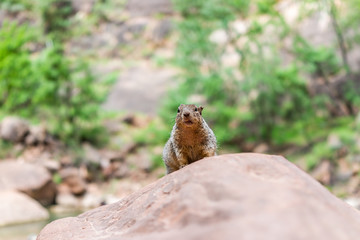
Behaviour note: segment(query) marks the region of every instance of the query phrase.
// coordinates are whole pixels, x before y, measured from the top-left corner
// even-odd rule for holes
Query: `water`
[[[82,212],[76,211],[78,212],[72,212],[64,214],[55,214],[50,212],[50,217],[48,220],[35,222],[31,223],[22,224],[6,226],[4,227],[0,227],[0,240],[35,240],[37,235],[45,225],[49,223],[54,220],[66,217],[70,217],[79,215]]]

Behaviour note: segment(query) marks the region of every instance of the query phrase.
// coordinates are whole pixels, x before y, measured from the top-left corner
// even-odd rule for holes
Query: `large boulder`
[[[41,166],[13,160],[0,161],[0,190],[17,190],[25,193],[31,197],[35,199],[45,206],[52,204],[54,201],[56,193],[56,186],[52,179],[51,175],[45,168]]]
[[[164,177],[118,202],[89,211],[76,217],[62,219],[51,223],[43,229],[37,239],[42,240],[88,239],[97,240],[123,239],[161,240],[169,239],[173,240],[194,239],[218,240],[235,239],[289,239],[304,240],[313,239],[320,240],[359,239],[360,233],[360,213],[344,202],[333,195],[319,183],[297,167],[282,157],[257,154],[236,154],[211,157],[194,163],[178,171]]]
[[[44,208],[37,202],[28,196],[22,193],[10,190],[8,191],[0,191],[0,197],[1,201],[0,208],[0,226],[30,222],[38,221],[41,220],[45,220],[49,218],[49,214],[45,208]]]

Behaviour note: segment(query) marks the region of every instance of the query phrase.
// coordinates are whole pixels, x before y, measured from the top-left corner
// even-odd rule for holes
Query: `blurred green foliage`
[[[88,141],[97,143],[104,142],[105,130],[101,127],[100,116],[100,105],[105,99],[108,88],[112,82],[97,82],[86,63],[80,59],[76,59],[76,61],[71,61],[64,57],[62,47],[54,45],[45,49],[36,64],[37,72],[37,79],[41,82],[41,87],[37,88],[37,94],[33,99],[35,106],[40,107],[44,110],[41,114],[47,119],[54,117],[54,121],[50,128],[62,138],[68,141],[71,139],[76,142],[83,141]]]
[[[10,12],[17,12],[22,11],[28,9],[30,9],[32,6],[31,2],[28,0],[2,0],[0,3],[0,9],[4,9]]]
[[[60,41],[66,39],[66,37],[69,37],[70,33],[71,16],[74,14],[74,10],[72,6],[72,0],[43,0],[39,2],[39,9],[41,17],[43,28],[45,33],[49,35],[53,40]]]
[[[293,48],[298,60],[304,65],[305,71],[321,77],[330,75],[335,74],[341,69],[340,63],[334,52],[332,48],[322,46],[318,47],[313,47],[302,38],[298,36],[294,39]]]
[[[340,102],[348,107],[349,118],[353,121],[360,103],[358,89],[351,79],[346,59],[347,51],[341,44],[342,38],[354,48],[358,37],[360,18],[356,13],[360,0],[347,1],[339,6],[334,4],[332,0],[326,1],[302,1],[307,17],[319,10],[327,13],[333,25],[337,41],[331,46],[313,46],[294,29],[288,25],[275,5],[278,1],[255,0],[251,1],[232,1],[202,0],[192,1],[174,0],[174,4],[183,17],[177,24],[179,36],[174,62],[182,71],[177,85],[170,93],[161,114],[169,132],[174,121],[169,116],[175,117],[177,106],[182,103],[205,104],[204,116],[214,130],[220,145],[239,146],[245,142],[266,142],[273,146],[291,144],[312,146],[313,159],[308,160],[308,167],[312,168],[321,159],[333,156],[335,150],[329,149],[325,143],[317,144],[319,138],[323,140],[335,129],[349,129],[348,125],[342,123],[339,118],[329,108]],[[330,86],[330,80],[337,76],[344,76],[348,78],[347,85],[352,86],[344,89],[335,88],[336,93],[331,92],[334,86]],[[227,66],[222,59],[230,49],[237,54],[240,60],[238,66]],[[324,80],[323,90],[314,95],[310,90],[310,81]],[[285,63],[280,49],[283,48],[285,38],[290,45],[288,50],[294,57]],[[233,29],[234,19],[243,20],[246,25],[246,30],[238,32]],[[218,44],[211,40],[213,34],[219,32],[226,35],[224,43]],[[347,15],[338,14],[342,7],[351,14]],[[342,52],[341,57],[336,52]]]
[[[2,110],[12,112],[27,105],[31,101],[32,97],[30,94],[19,94],[19,92],[28,93],[28,91],[36,87],[36,79],[33,73],[32,65],[30,57],[30,52],[26,49],[25,45],[32,40],[34,36],[27,30],[27,26],[19,26],[5,22],[0,30],[0,93],[1,97],[0,104]]]
[[[41,20],[42,26],[4,22],[0,32],[0,115],[18,115],[36,122],[44,122],[52,133],[65,142],[71,144],[76,144],[82,141],[87,141],[98,144],[106,144],[107,134],[101,124],[100,105],[105,99],[108,90],[115,79],[115,75],[104,81],[97,81],[93,75],[86,61],[80,58],[70,58],[65,55],[64,48],[64,41],[71,36],[71,1],[64,1],[46,0],[33,7]],[[7,1],[10,7],[20,3],[26,6],[27,0],[17,1]],[[33,52],[33,47],[42,49]]]
[[[331,22],[336,40],[333,44],[325,46],[315,46],[302,36],[296,27],[289,26],[276,6],[279,1],[273,0],[173,0],[174,6],[181,16],[177,24],[178,39],[175,56],[172,63],[182,70],[176,86],[170,92],[160,114],[165,125],[157,121],[152,123],[148,129],[135,137],[137,142],[149,142],[155,145],[163,144],[169,136],[178,105],[182,103],[204,104],[204,117],[214,131],[221,146],[234,146],[241,149],[243,142],[265,142],[274,147],[293,144],[311,146],[310,158],[306,161],[309,168],[314,167],[320,159],[332,158],[337,150],[331,149],[322,141],[331,133],[339,134],[345,143],[354,144],[355,134],[360,130],[353,124],[360,105],[359,85],[356,80],[358,75],[349,67],[347,52],[360,44],[360,0],[347,0],[335,5],[333,0],[320,1],[307,0],[300,3],[303,8],[299,22],[317,12],[327,15]],[[35,25],[20,25],[5,22],[0,30],[0,116],[7,114],[19,115],[37,121],[46,121],[52,132],[65,142],[79,142],[85,140],[93,142],[103,142],[106,135],[100,123],[101,117],[99,106],[103,101],[113,78],[106,82],[96,81],[85,60],[77,57],[70,59],[65,53],[65,43],[78,32],[85,33],[87,28],[76,22],[70,0],[2,0],[0,8],[10,12],[29,11],[37,18]],[[125,4],[125,0],[97,0],[88,20],[96,23],[109,21]],[[345,84],[335,89],[331,82],[337,78],[345,78]],[[347,112],[336,115],[332,109],[340,104]],[[312,88],[312,83],[322,81],[321,91]],[[161,163],[159,156],[154,156],[154,167]],[[230,52],[230,63],[235,58],[234,65],[229,65],[225,59]],[[213,40],[215,32],[220,39],[220,44]],[[284,49],[289,52],[290,57],[284,55]],[[241,26],[234,27],[235,22]]]
[[[176,51],[175,64],[184,69],[184,71],[180,85],[170,93],[170,98],[161,114],[164,119],[176,114],[176,109],[179,104],[188,102],[188,99],[195,95],[205,95],[208,101],[204,111],[204,116],[211,116],[210,123],[216,122],[217,124],[213,126],[218,139],[222,142],[236,137],[242,129],[234,128],[229,132],[230,125],[234,119],[238,118],[239,112],[234,104],[240,99],[237,91],[238,87],[230,71],[221,67],[220,56],[224,49],[218,49],[215,44],[209,41],[209,36],[215,28],[227,26],[229,22],[235,18],[234,11],[239,13],[245,15],[251,1],[216,1],[218,0],[204,1],[199,0],[197,1],[174,1],[177,8],[182,14],[185,19],[178,24],[179,35],[179,39]]]

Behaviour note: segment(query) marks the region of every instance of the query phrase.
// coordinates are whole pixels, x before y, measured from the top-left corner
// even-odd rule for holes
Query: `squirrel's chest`
[[[181,143],[178,145],[179,147],[180,152],[186,157],[189,163],[190,163],[194,162],[203,158],[203,151],[204,145],[202,140],[198,138],[188,138],[185,140],[186,139],[182,139]]]
[[[192,147],[188,147],[184,153],[184,154],[188,161],[190,163],[194,162],[203,158],[204,157],[203,154],[202,148],[200,148],[197,146],[190,146]]]
[[[188,133],[182,133],[180,134],[179,134],[178,138],[176,138],[177,145],[182,146],[180,147],[185,148],[192,149],[192,151],[196,151],[196,149],[201,147],[201,145],[204,145],[204,141],[206,141],[206,139],[204,139],[204,136],[199,136],[198,134]]]

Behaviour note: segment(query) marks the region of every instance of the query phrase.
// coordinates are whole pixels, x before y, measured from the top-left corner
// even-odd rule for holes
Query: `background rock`
[[[181,239],[293,239],[302,240],[315,239],[320,240],[357,239],[360,234],[360,215],[358,211],[329,193],[326,189],[304,172],[294,165],[281,157],[257,154],[235,154],[208,158],[194,163],[176,172],[165,177],[116,203],[98,208],[74,218],[68,218],[56,221],[46,226],[38,236],[38,240],[54,239],[61,240],[70,239],[74,240],[83,239],[170,239],[174,240]]]
[[[1,201],[0,208],[0,226],[29,222],[48,219],[49,215],[46,209],[42,207],[39,203],[34,200],[26,195],[25,194],[9,190],[11,191],[0,191],[0,197]]]
[[[72,5],[76,12],[82,12],[86,14],[90,14],[93,9],[95,2],[95,0],[72,0]]]
[[[151,156],[151,155],[147,149],[145,148],[143,148],[139,150],[138,149],[137,153],[128,155],[126,159],[126,162],[132,167],[143,170],[143,171],[150,172],[153,162]]]
[[[103,194],[94,183],[89,185],[89,190],[82,196],[75,196],[70,190],[69,186],[65,184],[60,184],[58,187],[58,193],[56,199],[57,206],[55,207],[57,212],[70,212],[83,211],[91,209],[100,206],[103,202],[105,198],[101,195]]]
[[[138,62],[137,66],[124,71],[110,92],[108,98],[102,107],[106,110],[115,111],[126,111],[131,113],[138,112],[142,112],[151,115],[155,115],[159,109],[160,104],[162,99],[166,93],[167,89],[171,86],[171,82],[176,74],[176,71],[172,69],[166,69],[154,68],[145,62]]]
[[[144,16],[162,13],[165,14],[171,14],[173,11],[172,2],[169,0],[148,0],[144,1],[140,0],[129,0],[127,3],[127,8],[132,16]]]
[[[42,144],[46,143],[48,138],[49,138],[48,133],[45,127],[43,126],[30,126],[29,133],[26,137],[25,139],[25,143],[28,145]]]
[[[337,149],[341,147],[342,145],[342,143],[338,135],[334,134],[330,134],[327,139],[327,143],[329,147],[333,149]]]
[[[334,168],[331,163],[330,161],[326,160],[324,161],[322,161],[314,170],[311,175],[317,180],[321,183],[324,184],[329,185],[333,180],[333,176]]]
[[[17,190],[25,193],[38,201],[43,205],[50,205],[54,200],[56,193],[56,187],[52,180],[52,178],[48,171],[43,167],[36,165],[14,161],[8,160],[6,161],[0,161],[0,190]]]
[[[56,201],[57,205],[67,209],[71,209],[71,210],[80,208],[80,199],[75,196],[71,193],[69,188],[66,185],[62,184],[63,185],[59,185],[59,192],[57,196],[56,197]]]
[[[75,195],[81,195],[85,193],[86,191],[86,184],[85,180],[81,177],[79,169],[71,167],[69,168],[60,169],[59,174],[64,184],[68,186],[70,190],[71,193]]]
[[[5,140],[13,142],[18,142],[22,141],[25,135],[29,130],[29,126],[28,124],[25,120],[15,117],[6,117],[2,120],[1,124],[0,133],[0,137]]]
[[[170,19],[165,19],[161,21],[160,21],[154,29],[151,37],[153,42],[157,43],[155,44],[160,44],[165,38],[169,36],[171,32],[174,27]]]

